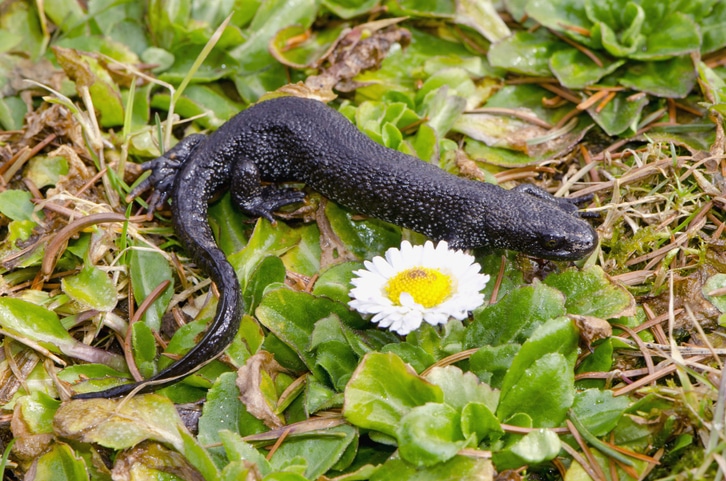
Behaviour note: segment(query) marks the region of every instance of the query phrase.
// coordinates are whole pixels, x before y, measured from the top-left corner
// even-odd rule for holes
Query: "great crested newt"
[[[259,103],[238,114],[208,136],[197,134],[186,137],[162,156],[141,166],[152,173],[129,196],[135,196],[153,188],[149,201],[149,210],[157,209],[170,197],[175,232],[192,259],[212,278],[220,293],[216,314],[204,337],[185,356],[149,379],[97,392],[78,394],[75,398],[117,397],[135,391],[146,392],[171,384],[192,373],[222,353],[236,334],[244,308],[235,271],[215,242],[208,220],[208,202],[221,190],[230,188],[233,201],[244,214],[272,220],[274,211],[283,206],[303,201],[304,192],[268,184],[297,181],[351,210],[420,232],[435,240],[446,240],[452,248],[494,247],[516,250],[535,257],[559,260],[580,259],[593,250],[598,240],[596,232],[578,213],[578,201],[554,197],[535,186],[524,184],[508,191],[498,186],[451,175],[434,165],[380,145],[363,134],[344,116],[319,101],[293,97],[279,97]]]

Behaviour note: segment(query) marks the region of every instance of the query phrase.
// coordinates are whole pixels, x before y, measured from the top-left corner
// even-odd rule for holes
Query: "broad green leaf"
[[[288,346],[294,350],[305,363],[321,380],[326,379],[317,364],[315,354],[310,351],[310,342],[316,322],[333,314],[337,315],[345,324],[354,327],[362,327],[364,321],[356,314],[351,312],[346,305],[338,303],[326,298],[313,296],[307,293],[293,291],[286,288],[281,288],[270,291],[265,295],[256,311],[256,316],[258,320]]]
[[[198,439],[203,446],[210,446],[207,450],[214,459],[218,467],[223,468],[227,461],[223,449],[219,447],[210,447],[222,442],[222,432],[229,431],[244,436],[258,433],[268,430],[263,422],[249,414],[244,404],[239,401],[239,390],[236,385],[236,373],[223,373],[215,382],[207,393],[206,400],[202,407],[202,414],[199,419],[198,430],[199,428]]]
[[[513,469],[523,465],[529,465],[536,464],[552,459],[557,456],[560,450],[561,446],[559,438],[554,432],[547,430],[538,430],[527,434],[513,444],[502,451],[494,453],[494,461],[498,470]]]
[[[246,442],[236,433],[228,430],[222,429],[218,434],[225,451],[228,459],[233,462],[240,461],[248,462],[256,468],[262,476],[265,476],[273,470],[267,458],[257,450],[250,444]]]
[[[393,354],[370,353],[365,356],[354,373],[345,391],[344,415],[349,422],[362,428],[379,431],[395,438],[402,417],[417,406],[421,406],[429,402],[439,403],[443,401],[443,393],[440,388],[419,377],[410,367]]]
[[[455,2],[451,0],[389,0],[386,5],[395,16],[405,16],[443,18],[453,18],[455,11]]]
[[[463,408],[461,412],[461,427],[464,437],[468,439],[472,435],[476,438],[476,445],[486,439],[491,442],[500,438],[505,434],[499,421],[487,405],[477,402],[469,402]]]
[[[507,37],[512,33],[497,12],[494,3],[490,0],[460,0],[456,2],[456,10],[455,21],[460,24],[465,25],[475,30],[491,42],[496,42]]]
[[[457,410],[447,404],[429,403],[413,408],[402,416],[397,431],[398,446],[401,458],[417,466],[430,466],[452,459],[465,444],[460,424],[460,416]]]
[[[579,271],[572,269],[549,276],[545,279],[544,283],[561,291],[566,296],[565,307],[569,314],[585,315],[607,319],[634,314],[635,301],[633,297],[624,287],[610,279],[598,265]]]
[[[337,316],[332,315],[316,322],[310,341],[310,350],[315,351],[316,357],[316,364],[326,372],[334,387],[340,391],[344,389],[345,385],[358,364],[359,357],[347,342],[343,329],[345,329]]]
[[[471,402],[480,403],[486,406],[489,410],[494,411],[498,403],[499,392],[491,389],[488,385],[481,383],[473,373],[469,372],[464,372],[456,366],[448,366],[444,367],[435,367],[427,374],[426,379],[442,389],[444,396],[444,402],[458,411]]]
[[[155,361],[157,353],[156,340],[150,328],[144,322],[137,322],[132,325],[132,336],[131,340],[133,357],[136,365],[143,377],[148,378],[155,374]]]
[[[322,5],[339,17],[345,19],[349,19],[364,14],[368,12],[379,3],[379,0],[322,0]]]
[[[234,267],[239,280],[242,292],[246,291],[260,262],[269,255],[280,257],[300,241],[300,230],[291,227],[282,221],[273,225],[265,219],[258,219],[253,232],[246,246],[240,251],[229,256],[229,261]]]
[[[372,218],[364,220],[354,220],[355,214],[339,206],[333,202],[327,202],[325,210],[326,215],[334,232],[347,247],[359,258],[370,258],[383,252],[390,247],[400,246],[401,234],[400,228],[388,223]]]
[[[55,45],[53,50],[59,64],[70,78],[76,83],[76,88],[81,96],[82,87],[87,87],[94,102],[93,107],[99,118],[100,124],[105,127],[110,127],[122,125],[124,121],[124,110],[118,85],[113,80],[110,74],[99,62],[96,58],[73,49],[65,48]]]
[[[554,53],[567,47],[543,29],[541,29],[533,33],[522,31],[516,32],[511,36],[492,45],[488,54],[489,63],[493,66],[503,68],[520,74],[536,76],[546,76],[550,75],[549,61]]]
[[[84,344],[77,341],[69,335],[54,312],[24,300],[7,297],[0,297],[0,326],[11,332],[39,343],[44,347],[52,352],[57,353],[61,352],[67,355],[92,362],[102,362],[118,370],[124,370],[125,364],[122,357]]]
[[[712,292],[726,287],[726,274],[715,274],[707,279],[703,285],[701,291],[704,297],[716,307],[721,312],[721,316],[719,318],[719,324],[723,326],[726,321],[726,295],[721,295],[717,296],[711,295]]]
[[[285,27],[293,25],[300,25],[308,28],[312,23],[317,12],[318,5],[316,0],[275,0],[262,3],[250,25],[249,30],[250,34],[244,43],[230,52],[231,56],[239,62],[239,74],[251,73],[267,67],[273,60],[268,48],[270,41],[278,31]]]
[[[610,74],[624,64],[625,60],[610,61],[603,55],[596,55],[604,65],[600,68],[592,59],[579,50],[574,48],[570,48],[557,51],[552,56],[550,60],[550,67],[553,73],[563,86],[573,89],[582,89],[599,81],[604,77]]]
[[[726,3],[718,1],[713,5],[713,10],[698,21],[699,26],[702,36],[702,44],[701,53],[704,54],[710,53],[726,46]]]
[[[45,156],[36,156],[29,161],[28,166],[25,172],[26,176],[39,188],[56,184],[60,177],[68,173],[68,162],[63,156],[55,156],[51,157]]]
[[[551,319],[565,315],[565,300],[562,293],[540,282],[536,282],[532,285],[521,287],[509,293],[498,302],[475,312],[473,322],[468,326],[465,338],[467,348],[477,347],[487,345],[497,346],[511,342],[522,343],[541,325]]]
[[[589,30],[592,26],[592,21],[587,17],[583,0],[528,0],[525,6],[525,14],[546,27],[559,32],[585,45],[592,46],[592,42],[589,37],[582,34],[580,32]]]
[[[525,413],[532,418],[535,427],[550,427],[559,425],[563,421],[574,398],[574,365],[576,360],[579,337],[573,323],[567,317],[560,317],[549,321],[540,326],[523,345],[513,361],[510,369],[503,379],[499,404],[496,415],[500,420],[504,420],[517,413]]]
[[[113,40],[138,54],[147,48],[149,42],[144,22],[145,7],[134,2],[117,2],[113,0],[96,0],[89,3],[88,13],[93,19],[94,25],[101,30],[104,37]]]
[[[321,248],[320,231],[316,223],[312,223],[297,228],[300,234],[300,240],[298,244],[294,246],[281,257],[283,263],[287,270],[303,275],[312,277],[319,273],[320,269]]]
[[[173,447],[178,451],[207,479],[218,479],[219,473],[208,453],[198,444],[184,426],[174,406],[167,398],[154,394],[131,397],[123,400],[96,399],[72,401],[60,406],[54,420],[54,427],[57,435],[76,441],[87,443],[94,443],[117,450],[130,448],[145,440],[153,440]]]
[[[79,273],[74,275],[62,278],[61,283],[62,289],[70,298],[79,303],[86,308],[92,309],[104,312],[110,312],[116,306],[117,300],[116,286],[107,273],[91,264],[87,263]]]
[[[648,104],[649,100],[647,96],[641,96],[632,100],[627,92],[618,92],[614,98],[602,109],[599,112],[597,106],[590,108],[588,112],[595,122],[604,130],[606,134],[613,136],[623,134],[629,130],[635,132],[640,121],[642,110]]]
[[[333,46],[344,28],[342,23],[336,27],[328,28],[324,30],[312,32],[308,29],[300,25],[289,26],[278,31],[270,42],[270,52],[278,61],[291,68],[301,69],[316,65]],[[332,3],[323,1],[324,4]],[[375,0],[365,0],[370,2]]]
[[[20,397],[17,401],[16,408],[20,410],[18,414],[31,434],[53,433],[53,418],[57,410],[60,405],[59,401],[40,391],[33,391],[30,395]]]
[[[149,328],[158,332],[161,326],[161,320],[174,293],[174,282],[169,262],[162,254],[138,246],[130,252],[129,268],[133,291],[137,303],[141,304],[151,292],[164,282],[169,281],[169,285],[146,310],[142,318]]]
[[[630,401],[626,396],[614,397],[609,390],[603,391],[596,389],[588,389],[577,394],[573,403],[572,409],[577,417],[592,434],[598,437],[604,436],[614,428],[629,405]]]
[[[276,256],[267,256],[260,261],[257,265],[242,293],[247,312],[253,312],[259,304],[266,290],[272,286],[278,286],[284,283],[286,274],[286,270],[282,260]]]
[[[630,58],[641,60],[662,60],[673,57],[680,56],[699,51],[701,44],[701,38],[698,25],[685,13],[674,11],[658,21],[657,27],[648,33],[644,48],[633,53]],[[654,23],[654,19],[647,19]]]
[[[436,360],[432,355],[420,346],[412,344],[408,342],[397,342],[395,343],[388,344],[382,347],[380,352],[389,353],[393,353],[400,357],[403,361],[411,366],[415,371],[419,373],[434,364]]]
[[[55,443],[51,445],[50,449],[39,457],[34,465],[34,474],[33,479],[37,481],[78,481],[88,479],[87,466],[83,459],[79,457],[69,445],[64,443]]]
[[[480,348],[471,356],[469,365],[471,372],[475,373],[482,381],[487,383],[494,388],[499,388],[504,377],[510,368],[515,356],[519,351],[522,345],[515,343],[508,343],[497,346],[484,346]]]
[[[184,91],[184,95],[175,102],[175,112],[186,118],[199,117],[198,121],[204,128],[216,129],[236,114],[242,109],[242,104],[233,101],[216,89],[202,85],[190,85]],[[165,110],[169,109],[170,96],[164,92],[152,96],[151,107]]]
[[[0,99],[0,127],[3,127],[6,131],[15,130],[21,130],[25,116],[28,112],[28,107],[19,96],[7,96]],[[2,41],[2,32],[0,32],[0,44]]]
[[[32,220],[33,215],[34,205],[31,201],[32,195],[26,191],[8,189],[0,193],[0,213],[13,220]]]
[[[420,468],[408,463],[402,459],[395,457],[390,458],[370,477],[370,481],[479,481],[495,479],[494,470],[490,459],[478,458],[457,455],[447,461],[424,468]]]
[[[246,225],[247,217],[242,214],[232,203],[231,195],[228,192],[223,195],[219,201],[214,203],[209,206],[209,221],[217,244],[228,257],[246,247],[248,231],[251,225]]]
[[[0,16],[0,44],[3,52],[9,51],[22,52],[30,56],[31,59],[36,59],[43,54],[46,43],[41,26],[41,22],[33,5],[25,2],[12,2],[5,8]]]
[[[281,468],[298,457],[302,457],[307,463],[304,475],[306,479],[318,479],[336,464],[346,452],[351,445],[357,445],[358,435],[357,429],[349,425],[342,425],[328,429],[307,433],[306,437],[290,437],[284,441],[271,457],[270,462],[273,468]]]
[[[353,271],[363,267],[362,263],[354,262],[347,262],[335,265],[322,272],[315,283],[312,293],[317,296],[324,296],[341,303],[347,303],[350,299],[349,293],[352,286],[350,282],[353,276]]]
[[[654,62],[631,62],[623,75],[619,80],[622,85],[657,96],[671,98],[685,98],[693,88],[696,82],[697,72],[692,60],[689,56],[681,56],[667,60]]]

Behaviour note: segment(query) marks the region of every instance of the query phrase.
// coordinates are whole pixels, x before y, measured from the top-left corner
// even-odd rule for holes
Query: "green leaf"
[[[402,416],[397,431],[398,446],[401,457],[407,461],[417,466],[431,466],[451,459],[466,444],[461,431],[459,412],[446,404],[428,403],[424,405],[415,407]]]
[[[500,420],[504,420],[517,413],[527,413],[536,427],[551,427],[559,425],[565,418],[566,414],[574,399],[574,364],[576,359],[579,336],[571,321],[564,316],[547,322],[537,329],[523,345],[513,361],[512,366],[503,379],[500,400],[496,415]]]
[[[657,27],[648,32],[644,48],[633,53],[630,58],[641,60],[663,60],[673,57],[680,56],[699,51],[701,44],[701,38],[698,25],[685,13],[675,11],[669,13],[663,18],[658,20],[646,17],[650,24]]]
[[[340,23],[337,27],[328,28],[311,32],[306,27],[299,25],[289,26],[278,31],[270,42],[270,52],[280,62],[289,67],[301,69],[316,65],[332,47],[343,30],[344,24]],[[323,5],[331,3],[323,0]],[[365,0],[369,3],[377,0]]]
[[[561,291],[566,297],[565,306],[569,314],[584,315],[607,319],[623,316],[632,315],[635,304],[633,296],[622,286],[616,283],[598,266],[593,266],[580,271],[572,269],[549,276],[545,279],[544,283]]]
[[[557,31],[587,46],[593,46],[589,36],[582,35],[580,32],[589,30],[592,26],[592,22],[587,15],[582,0],[530,0],[526,2],[525,9],[525,14],[544,26],[552,30]]]
[[[34,465],[34,475],[33,479],[37,481],[78,481],[88,479],[87,465],[82,458],[78,457],[71,447],[67,444],[63,443],[55,443],[51,445],[50,449],[39,457]]]
[[[625,133],[629,129],[633,132],[637,130],[637,125],[640,121],[642,110],[648,104],[649,100],[647,96],[640,96],[635,99],[629,98],[629,94],[625,92],[618,92],[616,95],[602,110],[598,111],[597,106],[589,108],[588,112],[593,119],[608,135],[613,136],[619,135]]]
[[[150,328],[145,324],[141,322],[135,322],[132,327],[132,337],[131,339],[134,361],[140,372],[145,377],[150,377],[156,373],[155,365],[155,361],[157,353],[156,344],[156,340]]]
[[[521,348],[521,344],[509,343],[497,346],[484,346],[478,349],[470,358],[470,370],[478,376],[482,381],[487,383],[496,388],[501,387],[502,381],[509,369],[516,355]]]
[[[319,273],[320,269],[321,248],[320,231],[315,223],[311,223],[297,228],[300,235],[300,241],[288,251],[283,254],[281,258],[287,270],[307,276],[313,277]]]
[[[281,259],[276,256],[267,256],[260,261],[257,265],[242,293],[245,305],[248,312],[254,312],[261,300],[265,292],[270,286],[279,285],[285,282],[286,273],[286,269]]]
[[[33,391],[30,395],[20,397],[17,401],[16,407],[19,409],[22,421],[31,434],[38,434],[53,433],[53,418],[57,410],[60,405],[60,401],[52,398],[43,392],[37,391]]]
[[[351,288],[350,282],[353,277],[353,271],[363,267],[362,263],[354,262],[345,262],[333,266],[322,272],[315,283],[312,293],[317,296],[324,296],[341,303],[347,303],[350,299],[349,293]]]
[[[498,403],[499,393],[493,390],[487,385],[479,382],[478,378],[471,372],[464,372],[456,366],[434,367],[426,377],[427,380],[438,386],[442,389],[444,396],[444,402],[448,405],[459,411],[466,405],[472,402],[480,403],[486,406],[491,411],[495,410]]]
[[[113,80],[108,71],[92,56],[73,49],[65,48],[55,45],[53,50],[59,64],[70,78],[75,82],[78,93],[82,96],[82,87],[87,87],[93,101],[93,107],[99,118],[100,124],[104,127],[110,127],[123,125],[124,119],[124,110],[118,85]]]
[[[707,279],[703,285],[701,291],[704,297],[716,307],[721,312],[721,316],[719,318],[719,324],[722,325],[726,322],[726,295],[721,295],[717,296],[711,295],[711,292],[726,287],[726,274],[715,274]]]
[[[112,279],[105,272],[91,264],[87,263],[78,274],[62,278],[61,282],[61,286],[63,290],[70,298],[79,303],[86,308],[92,309],[104,312],[109,312],[113,310],[117,302],[117,296],[116,287]]]
[[[34,204],[31,202],[32,196],[29,192],[25,191],[9,189],[0,193],[0,213],[13,220],[33,220]]]
[[[479,310],[474,313],[474,321],[468,326],[465,337],[466,348],[471,348],[486,345],[497,346],[511,342],[522,343],[541,325],[551,319],[565,315],[565,299],[561,293],[545,284],[538,282],[528,286],[521,287],[509,293],[498,302]]]
[[[682,56],[663,61],[651,62],[631,62],[619,81],[622,85],[657,96],[671,98],[684,98],[690,93],[696,83],[697,73],[692,60],[689,56]]]
[[[351,446],[357,446],[358,434],[356,428],[348,425],[342,425],[328,429],[309,433],[304,437],[290,437],[276,450],[270,461],[273,468],[279,469],[299,456],[308,463],[303,476],[307,479],[318,479],[335,465]]]
[[[539,430],[528,433],[512,445],[501,451],[494,454],[494,461],[498,470],[513,469],[523,465],[529,465],[536,464],[553,459],[559,453],[561,446],[559,438],[554,432],[547,430]]]
[[[270,463],[266,458],[250,444],[245,442],[237,433],[223,429],[218,434],[228,458],[231,462],[242,461],[247,462],[256,468],[263,477],[269,474],[272,470]]]
[[[159,332],[161,325],[161,320],[174,293],[174,283],[169,262],[162,254],[138,246],[131,251],[129,262],[129,270],[135,299],[140,305],[154,289],[164,282],[169,281],[169,285],[148,308],[141,318],[151,330]]]
[[[726,46],[726,3],[718,1],[713,5],[713,10],[698,21],[699,26],[702,36],[702,44],[701,53],[704,54],[710,53]]]
[[[417,467],[399,458],[391,457],[370,477],[370,481],[478,481],[494,479],[494,471],[491,460],[479,457],[475,458],[458,455],[445,462],[426,467]]]
[[[558,51],[566,47],[554,37],[542,28],[534,33],[523,31],[516,32],[511,36],[492,45],[488,54],[489,61],[492,66],[506,69],[523,75],[540,76],[547,76],[551,74],[549,64],[550,58]]]
[[[206,401],[203,405],[198,427],[199,431],[198,438],[201,445],[210,446],[220,443],[222,439],[221,433],[227,430],[245,436],[259,433],[268,430],[263,422],[250,414],[243,403],[239,399],[239,389],[236,385],[236,373],[223,373],[215,382],[207,394]],[[220,448],[207,448],[217,459],[222,460]]]
[[[460,0],[456,2],[456,10],[455,21],[460,24],[465,25],[475,30],[491,42],[495,42],[507,37],[511,34],[509,29],[496,10],[494,3],[490,0]]]
[[[29,161],[28,166],[25,172],[26,176],[39,188],[56,184],[60,177],[68,173],[68,162],[63,156],[55,156],[51,157],[45,156],[36,156]]]
[[[349,422],[362,428],[379,431],[395,438],[402,417],[417,406],[421,406],[429,402],[439,403],[443,401],[443,393],[441,389],[420,377],[398,357],[392,354],[369,353],[363,359],[354,373],[345,390],[344,415]],[[380,375],[386,373],[385,377]]]
[[[172,402],[162,396],[151,394],[132,397],[122,400],[97,399],[72,401],[60,406],[54,420],[54,427],[57,435],[85,443],[94,443],[117,450],[130,448],[145,440],[152,440],[171,446],[182,454],[207,480],[219,479],[219,473],[210,456],[194,439],[184,426]]]
[[[72,351],[76,342],[67,332],[54,312],[32,303],[19,299],[7,297],[0,297],[0,324],[3,328],[19,335],[41,343],[52,352],[58,353]]]
[[[275,0],[267,2],[262,2],[248,30],[250,34],[244,43],[230,52],[231,56],[239,62],[238,75],[248,74],[266,67],[274,61],[268,49],[270,41],[281,28],[293,25],[299,25],[306,28],[310,26],[315,18],[318,6],[316,0]]]
[[[364,321],[356,314],[350,311],[347,306],[322,297],[315,297],[308,293],[293,291],[286,288],[281,288],[270,291],[265,295],[256,311],[258,320],[288,346],[294,350],[312,372],[322,380],[325,376],[317,364],[315,354],[309,350],[315,323],[320,320],[334,314],[347,325],[357,327],[364,325]]]
[[[614,397],[611,390],[603,391],[596,389],[589,389],[584,391],[577,393],[572,408],[577,417],[592,434],[598,437],[603,436],[610,432],[615,427],[630,403],[629,399],[624,396],[618,397]]]
[[[592,59],[578,49],[572,48],[557,51],[552,56],[550,60],[550,67],[553,73],[564,87],[575,89],[582,89],[599,81],[604,77],[612,73],[626,62],[624,60],[610,61],[602,55],[595,54],[604,65],[601,67],[594,63]]]
[[[247,232],[249,227],[246,223],[247,218],[233,205],[231,196],[229,192],[224,194],[219,201],[209,205],[209,219],[214,235],[216,242],[226,255],[229,256],[242,250],[247,244]]]
[[[465,438],[475,437],[477,445],[487,438],[491,443],[504,435],[504,431],[499,421],[487,405],[476,402],[470,402],[465,405],[461,412],[461,426],[462,432]]]

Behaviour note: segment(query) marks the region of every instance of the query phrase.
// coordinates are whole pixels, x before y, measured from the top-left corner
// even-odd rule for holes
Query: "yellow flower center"
[[[452,281],[449,276],[436,269],[424,267],[414,267],[409,269],[402,271],[390,279],[385,287],[386,292],[390,300],[396,304],[400,304],[399,300],[402,293],[406,292],[410,294],[415,302],[427,308],[430,308],[439,304],[452,294]]]

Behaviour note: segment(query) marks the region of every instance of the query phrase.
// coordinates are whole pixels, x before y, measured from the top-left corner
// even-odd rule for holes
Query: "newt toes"
[[[521,185],[511,190],[451,175],[431,164],[380,145],[363,134],[340,113],[316,100],[291,97],[281,97],[262,102],[238,114],[209,136],[193,135],[182,140],[163,156],[144,164],[142,168],[152,174],[130,194],[134,196],[153,188],[148,207],[153,210],[170,198],[175,232],[192,258],[216,282],[220,295],[217,312],[203,339],[181,359],[148,380],[120,386],[100,392],[79,394],[75,398],[117,397],[137,390],[147,392],[173,383],[221,354],[236,334],[243,309],[239,286],[234,270],[215,242],[207,218],[208,202],[219,190],[230,189],[233,201],[244,214],[273,219],[273,212],[283,206],[303,200],[303,192],[260,184],[292,181],[301,182],[332,200],[353,210],[421,233],[435,240],[447,240],[452,248],[494,247],[517,250],[536,257],[564,260],[580,259],[595,249],[598,239],[594,230],[578,213],[578,200],[559,199],[532,185]]]

